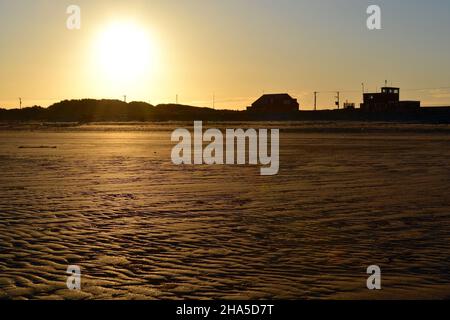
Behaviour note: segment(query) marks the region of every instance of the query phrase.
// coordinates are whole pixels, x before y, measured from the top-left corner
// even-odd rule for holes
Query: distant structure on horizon
[[[400,89],[395,87],[382,87],[380,93],[363,93],[363,102],[360,106],[361,110],[367,112],[380,112],[399,111],[401,112],[419,110],[420,108],[420,101],[400,101]]]
[[[346,110],[355,110],[355,103],[350,102],[346,101],[343,106],[343,109]]]
[[[247,111],[258,112],[276,113],[285,112],[295,112],[299,111],[300,106],[297,99],[292,98],[287,92],[282,94],[265,94],[255,101],[251,106],[247,107]]]

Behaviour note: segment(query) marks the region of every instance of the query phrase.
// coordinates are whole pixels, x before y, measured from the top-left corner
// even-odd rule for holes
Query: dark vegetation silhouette
[[[16,109],[0,109],[0,121],[36,121],[59,122],[77,122],[81,123],[98,122],[154,121],[173,121],[196,120],[245,120],[244,112],[240,111],[222,110],[216,110],[209,108],[194,107],[185,105],[165,104],[156,106],[143,102],[132,102],[128,103],[118,100],[104,100],[84,99],[82,100],[65,100],[52,105],[47,108],[43,108],[36,106],[30,108]]]
[[[19,109],[0,109],[0,122],[73,122],[78,123],[101,122],[117,122],[166,121],[192,121],[196,120],[211,121],[313,121],[321,120],[328,121],[405,121],[435,123],[450,123],[450,107],[431,107],[405,112],[365,112],[359,109],[349,110],[330,110],[283,112],[256,112],[223,110],[174,104],[164,104],[156,106],[143,102],[132,102],[128,103],[118,100],[104,100],[85,99],[81,100],[65,100],[44,108],[37,106]]]

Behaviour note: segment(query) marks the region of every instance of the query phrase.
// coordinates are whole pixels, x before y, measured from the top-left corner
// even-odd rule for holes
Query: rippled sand
[[[174,166],[170,160],[172,125],[124,126],[94,126],[0,131],[0,299],[162,299],[199,298],[252,299],[379,298],[450,298],[450,130],[446,127],[422,129],[381,124],[365,125],[363,129],[353,124],[348,127],[306,125],[298,130],[287,123],[281,134],[281,160],[279,176],[259,176],[259,166]],[[66,269],[70,263],[82,268],[82,291],[69,291],[66,287]],[[382,291],[366,290],[366,268],[374,263],[382,268]]]

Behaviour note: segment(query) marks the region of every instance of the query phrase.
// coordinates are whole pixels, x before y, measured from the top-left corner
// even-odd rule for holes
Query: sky
[[[44,107],[64,99],[97,98],[123,99],[148,102],[154,104],[175,102],[216,108],[243,109],[264,93],[288,93],[299,100],[301,109],[311,109],[313,105],[313,92],[318,91],[318,108],[333,108],[335,91],[340,91],[341,101],[361,103],[362,83],[367,91],[379,90],[386,80],[391,85],[400,87],[402,100],[421,100],[423,105],[450,105],[450,40],[450,0],[421,1],[415,0],[225,0],[0,0],[0,107],[7,108],[19,107],[19,96],[24,106],[39,105]],[[382,30],[369,30],[366,25],[368,5],[380,5]],[[66,12],[68,5],[78,5],[81,10],[81,29],[69,30],[65,24],[69,16]]]

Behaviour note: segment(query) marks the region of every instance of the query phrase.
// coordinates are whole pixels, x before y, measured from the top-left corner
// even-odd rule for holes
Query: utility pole
[[[362,84],[361,82],[362,88],[362,101],[364,102],[365,87],[364,81]]]
[[[125,95],[123,95],[124,101],[126,104],[127,100],[127,96]]]
[[[317,111],[317,93],[319,92],[314,92],[314,111]]]
[[[336,99],[336,105],[339,110],[340,108],[340,93],[338,90],[336,97],[337,101]]]
[[[19,101],[20,109],[22,109],[22,98],[19,98]]]

